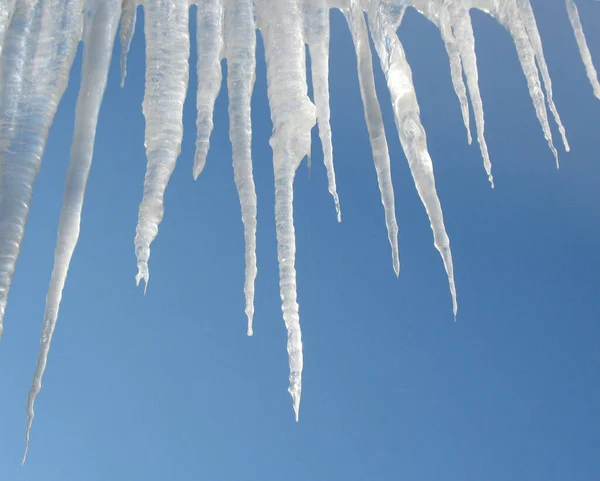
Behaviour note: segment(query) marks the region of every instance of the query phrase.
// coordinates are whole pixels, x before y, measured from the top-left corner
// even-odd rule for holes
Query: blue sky
[[[80,56],[51,132],[10,297],[0,355],[0,479],[62,481],[199,479],[218,480],[461,480],[596,481],[599,475],[600,385],[600,254],[598,131],[600,107],[586,79],[562,1],[533,1],[554,85],[554,94],[573,148],[557,171],[536,119],[510,36],[482,13],[473,13],[488,139],[497,187],[490,190],[477,146],[468,147],[439,32],[412,10],[400,30],[413,72],[454,257],[459,303],[458,321],[454,323],[445,273],[396,135],[389,100],[379,67],[375,72],[390,144],[400,236],[401,276],[395,279],[360,98],[350,35],[339,12],[333,13],[331,77],[334,150],[343,222],[337,225],[315,130],[312,175],[301,165],[296,178],[297,265],[305,363],[300,423],[295,424],[287,383],[286,336],[279,303],[268,104],[261,43],[253,107],[255,176],[258,198],[258,269],[254,338],[246,338],[243,290],[243,231],[232,172],[225,87],[218,99],[212,145],[206,169],[196,183],[191,176],[195,135],[195,62],[184,114],[185,136],[181,155],[166,195],[166,215],[152,249],[148,295],[135,286],[134,233],[144,176],[143,117],[144,47],[141,21],[134,39],[125,89],[120,90],[117,48],[97,136],[95,158],[86,197],[80,241],[73,260],[42,391],[38,399],[28,463],[21,469],[26,399],[36,359],[72,134],[79,76]],[[600,60],[600,32],[592,28],[600,6],[581,0],[580,9],[591,50]]]

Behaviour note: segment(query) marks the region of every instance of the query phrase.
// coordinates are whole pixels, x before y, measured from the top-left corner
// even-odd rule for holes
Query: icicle
[[[566,0],[566,4],[568,12],[569,19],[573,29],[581,57],[585,66],[588,78],[593,88],[594,95],[600,100],[600,83],[598,80],[598,75],[589,50],[577,7],[573,0]]]
[[[121,69],[121,82],[120,84],[122,88],[124,87],[127,70],[127,59],[133,37],[135,30],[137,11],[137,0],[123,0],[122,12],[121,29],[120,33],[121,53],[120,65]]]
[[[529,0],[520,0],[519,5],[524,24],[534,51],[536,60],[541,73],[542,78],[546,92],[548,104],[552,113],[559,130],[566,151],[569,152],[570,148],[566,134],[566,131],[563,125],[553,99],[553,95],[552,82],[550,77],[536,20]]]
[[[10,23],[11,18],[14,10],[16,0],[0,0],[0,57],[2,53],[2,47],[5,33]]]
[[[380,59],[381,65],[386,78],[392,101],[398,133],[405,153],[419,194],[429,216],[434,236],[435,245],[442,257],[447,274],[453,302],[453,311],[456,318],[457,307],[452,258],[448,237],[444,226],[442,210],[436,191],[432,160],[427,149],[426,134],[420,119],[420,111],[412,79],[412,73],[402,46],[394,28],[390,23],[380,8],[373,7],[369,12],[369,24],[375,47]]]
[[[544,136],[555,158],[558,167],[559,163],[558,154],[553,142],[546,109],[545,98],[540,81],[538,70],[535,59],[535,53],[524,25],[519,12],[516,7],[515,0],[499,5],[495,12],[498,21],[508,29],[513,39],[522,68],[526,78],[529,90],[536,112],[536,114],[544,132]]]
[[[296,289],[295,253],[296,249],[293,219],[293,183],[295,172],[304,156],[310,151],[310,132],[316,121],[316,109],[307,96],[305,53],[302,31],[302,20],[297,0],[261,0],[257,2],[260,27],[264,39],[268,85],[268,95],[273,125],[273,133],[270,142],[272,148],[275,179],[275,209],[280,275],[280,289],[283,315],[288,333],[288,350],[290,370],[290,380],[289,391],[292,396],[295,414],[298,421],[301,392],[301,380],[303,365],[302,345]]]
[[[478,142],[484,162],[484,166],[490,183],[494,188],[494,182],[492,174],[492,167],[485,136],[485,129],[484,110],[479,87],[477,60],[475,50],[475,40],[470,15],[467,9],[461,7],[451,10],[455,37],[467,80],[469,90],[469,94],[473,108],[476,122]]]
[[[53,334],[56,324],[62,294],[70,262],[78,239],[84,194],[91,163],[99,111],[106,84],[115,36],[121,11],[121,0],[103,0],[92,4],[95,11],[90,12],[90,24],[86,26],[85,45],[81,86],[77,104],[74,136],[70,163],[68,169],[63,206],[61,212],[53,272],[47,296],[40,350],[33,382],[28,399],[27,413],[28,417],[26,437],[25,459],[29,445],[30,433],[34,417],[34,402],[40,390]]]
[[[308,24],[307,35],[311,65],[312,80],[317,116],[319,135],[322,144],[324,160],[328,179],[328,189],[334,201],[338,223],[341,222],[341,212],[339,198],[337,192],[335,172],[333,158],[332,136],[330,123],[329,80],[329,44],[330,38],[329,15],[329,7],[325,0],[311,0],[307,6],[308,10],[306,20]]]
[[[351,0],[351,8],[343,10],[349,25],[355,48],[361,95],[363,103],[365,119],[367,125],[380,192],[385,214],[385,220],[390,244],[392,251],[392,256],[394,272],[399,275],[398,225],[396,220],[394,191],[391,174],[390,159],[382,115],[376,92],[369,39],[363,12],[355,0]]]
[[[248,320],[248,336],[253,334],[252,326],[254,310],[254,285],[257,272],[256,261],[256,229],[257,201],[252,169],[252,157],[251,140],[252,136],[251,115],[251,99],[255,78],[256,56],[256,28],[254,20],[253,0],[228,0],[225,27],[227,41],[226,54],[228,70],[229,113],[230,123],[230,135],[232,146],[234,175],[241,206],[245,241],[245,281],[246,313]]]
[[[67,85],[69,71],[74,57],[79,36],[79,20],[81,16],[81,4],[79,0],[61,1],[60,8],[56,1],[40,1],[20,2],[15,10],[10,27],[6,33],[2,57],[2,87],[0,104],[0,337],[3,330],[3,320],[7,298],[27,219],[34,181],[39,170],[47,136],[60,99]]]
[[[146,85],[143,109],[146,122],[145,142],[147,159],[147,167],[144,184],[144,194],[139,209],[138,223],[134,241],[138,267],[137,283],[144,279],[146,289],[149,279],[148,261],[150,256],[150,246],[158,232],[158,227],[164,215],[164,193],[180,151],[183,132],[183,107],[188,86],[189,33],[188,16],[190,3],[186,0],[147,0],[144,6],[146,46]]]
[[[223,9],[222,0],[200,0],[197,7],[197,47],[198,53],[197,74],[198,78],[197,97],[197,133],[196,148],[193,172],[195,180],[199,176],[205,166],[213,125],[214,104],[221,88],[222,78],[221,60],[223,53]]]

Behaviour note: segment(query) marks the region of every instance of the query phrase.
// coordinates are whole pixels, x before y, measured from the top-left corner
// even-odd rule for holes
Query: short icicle
[[[255,77],[256,57],[256,28],[254,20],[253,0],[227,0],[227,8],[225,28],[226,38],[226,55],[228,71],[229,114],[230,124],[230,137],[232,145],[234,176],[242,211],[242,219],[244,226],[245,250],[245,280],[244,289],[246,300],[246,312],[248,323],[247,333],[250,337],[253,333],[255,279],[257,274],[256,244],[257,214],[257,200],[253,175],[252,154],[251,101]]]
[[[441,254],[447,274],[453,305],[455,319],[457,314],[457,304],[453,265],[449,239],[445,229],[442,210],[435,186],[435,181],[432,161],[427,148],[426,134],[420,119],[420,111],[413,83],[411,70],[405,56],[404,50],[395,29],[382,9],[375,6],[369,10],[369,26],[390,93],[398,132],[417,190],[428,214],[433,232],[435,246]]]
[[[131,44],[134,35],[136,23],[138,0],[123,0],[122,7],[122,14],[120,35],[121,53],[120,63],[121,73],[121,79],[120,86],[124,87],[126,75],[127,75],[127,59]]]
[[[367,29],[363,12],[357,0],[352,0],[350,8],[343,11],[348,23],[352,36],[356,54],[359,83],[365,118],[370,140],[375,168],[384,211],[389,242],[391,247],[394,273],[398,276],[400,271],[398,240],[398,228],[395,211],[395,198],[392,180],[389,152],[380,105],[377,96],[373,71],[372,58]]]
[[[270,142],[272,148],[275,182],[275,213],[280,279],[280,291],[283,315],[288,334],[287,345],[290,366],[289,391],[292,397],[295,414],[298,421],[301,394],[303,362],[302,343],[297,297],[295,259],[296,248],[293,218],[293,184],[295,173],[301,161],[309,153],[311,128],[316,124],[316,109],[307,95],[306,64],[301,13],[297,0],[259,0],[257,4],[259,24],[264,41],[267,69],[268,95],[273,125],[273,133]]]
[[[333,157],[332,134],[330,122],[329,60],[330,25],[329,18],[329,6],[327,0],[309,0],[305,13],[307,26],[307,38],[311,63],[311,73],[317,116],[319,135],[321,141],[328,182],[328,191],[333,198],[338,222],[341,222],[341,211],[339,197],[337,192],[336,179]]]
[[[598,79],[597,71],[593,63],[592,57],[588,46],[580,18],[578,9],[573,0],[566,0],[566,5],[570,22],[572,26],[580,54],[584,64],[588,78],[593,89],[594,95],[600,100],[600,83]]]
[[[143,278],[146,289],[149,279],[148,261],[150,256],[150,246],[158,232],[158,227],[164,215],[164,194],[180,152],[183,133],[183,107],[187,91],[189,71],[189,0],[146,0],[144,5],[146,48],[146,85],[143,110],[146,121],[146,130],[145,139],[147,162],[143,198],[139,208],[139,215],[134,242],[138,269],[136,280],[138,284]]]
[[[28,398],[26,443],[24,463],[29,445],[30,433],[34,417],[34,403],[41,389],[43,376],[46,366],[52,338],[56,325],[60,304],[70,262],[79,236],[81,215],[85,190],[91,164],[99,111],[105,89],[117,27],[121,12],[121,0],[104,0],[100,2],[92,2],[94,11],[90,12],[89,23],[86,27],[86,33],[81,86],[77,104],[74,136],[70,163],[68,167],[64,199],[59,223],[57,244],[53,271],[47,296],[40,350],[32,386]]]
[[[197,6],[197,49],[198,53],[197,68],[198,83],[197,90],[197,132],[196,147],[193,170],[193,175],[196,180],[205,166],[210,143],[210,138],[213,128],[214,105],[221,88],[222,80],[222,72],[221,63],[224,48],[223,31],[224,12],[222,0],[201,0]]]

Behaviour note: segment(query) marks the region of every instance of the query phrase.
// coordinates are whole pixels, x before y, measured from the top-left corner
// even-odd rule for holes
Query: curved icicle
[[[122,7],[122,15],[120,36],[121,52],[120,64],[121,72],[121,79],[120,83],[121,87],[124,87],[126,75],[127,75],[127,59],[131,44],[134,35],[137,15],[137,0],[123,0]]]
[[[329,7],[324,0],[312,0],[308,5],[305,21],[308,23],[307,38],[311,63],[311,73],[317,116],[318,129],[323,151],[324,161],[327,173],[329,194],[333,197],[336,211],[337,221],[341,223],[341,211],[339,197],[337,192],[336,179],[333,157],[332,135],[330,121],[329,61],[330,28],[329,23]]]
[[[189,5],[188,0],[146,0],[144,7],[145,19],[146,54],[146,85],[143,110],[146,121],[145,146],[146,144],[147,166],[144,184],[144,194],[139,209],[138,223],[134,240],[138,269],[136,280],[137,284],[144,279],[146,289],[149,279],[148,261],[150,256],[150,246],[158,232],[158,227],[164,215],[164,193],[180,152],[183,133],[183,107],[187,90],[189,71],[188,67],[189,53],[189,25],[188,21]]]
[[[476,123],[477,133],[477,137],[489,182],[494,188],[494,181],[492,173],[492,166],[485,137],[485,125],[483,104],[479,87],[479,78],[475,48],[475,41],[470,14],[467,9],[461,7],[452,10],[452,18],[455,36],[467,80],[469,94],[473,108]]]
[[[303,362],[302,344],[296,284],[295,257],[296,250],[293,217],[293,183],[296,170],[310,149],[310,131],[316,123],[316,108],[308,98],[302,20],[297,0],[259,0],[257,4],[259,24],[264,41],[267,68],[268,94],[273,125],[273,133],[270,142],[272,148],[275,180],[275,210],[282,311],[288,334],[287,348],[289,357],[290,375],[289,391],[292,397],[295,414],[298,421],[301,394]]]
[[[447,274],[453,305],[454,317],[457,313],[457,305],[452,258],[448,236],[445,229],[441,206],[436,192],[432,161],[427,148],[426,134],[420,119],[420,111],[412,79],[412,73],[405,56],[404,50],[395,30],[381,8],[372,7],[369,13],[369,24],[374,44],[380,60],[381,66],[386,78],[391,97],[397,129],[418,192],[428,214],[433,232],[435,246],[441,254]]]
[[[543,130],[544,136],[555,158],[557,168],[559,165],[558,153],[553,143],[552,134],[550,129],[544,95],[540,81],[538,69],[534,50],[519,11],[514,1],[501,5],[496,12],[496,16],[499,22],[504,25],[511,35],[515,44],[519,59],[528,84],[529,92],[533,102],[537,117]]]
[[[357,60],[357,69],[359,77],[359,83],[364,110],[364,115],[368,130],[381,198],[383,204],[388,237],[392,252],[392,257],[394,272],[398,277],[400,270],[398,240],[398,228],[395,211],[395,199],[391,173],[389,152],[380,105],[377,97],[373,71],[372,57],[369,42],[368,33],[363,13],[357,4],[355,0],[352,0],[350,8],[344,11],[353,39]]]
[[[197,49],[198,53],[197,66],[198,85],[197,90],[197,132],[196,147],[193,170],[193,175],[196,180],[205,166],[210,143],[210,138],[213,128],[213,121],[214,105],[221,88],[222,80],[222,74],[221,63],[224,45],[223,34],[223,7],[222,0],[203,0],[197,4]]]
[[[121,11],[121,0],[105,0],[93,3],[96,10],[90,13],[90,24],[86,27],[85,48],[83,61],[81,86],[77,104],[74,135],[70,163],[68,167],[64,199],[59,223],[57,244],[53,271],[47,296],[40,350],[33,382],[28,399],[27,412],[28,418],[24,462],[26,458],[34,415],[34,403],[42,385],[42,378],[46,367],[51,341],[56,324],[61,300],[69,266],[79,235],[81,215],[85,190],[91,164],[99,111],[106,85],[116,31]]]
[[[566,5],[570,22],[572,26],[575,36],[579,51],[585,67],[587,76],[593,89],[594,95],[600,100],[600,85],[596,68],[595,68],[582,26],[577,6],[572,0],[566,0]]]
[[[529,0],[520,0],[519,5],[524,24],[529,37],[530,41],[535,53],[535,57],[540,71],[546,92],[547,101],[560,133],[566,151],[569,152],[570,148],[566,134],[566,131],[559,114],[553,99],[553,92],[552,83],[544,53],[542,43],[532,7]]]
[[[232,147],[234,176],[240,202],[244,227],[245,249],[245,280],[244,289],[246,300],[246,313],[248,321],[247,335],[251,336],[253,332],[254,298],[255,280],[257,273],[256,246],[257,212],[257,200],[253,175],[251,142],[252,138],[251,113],[251,100],[255,78],[256,56],[256,28],[254,20],[253,0],[228,0],[225,27],[227,40],[226,53],[228,72],[229,111],[230,125],[230,136]]]

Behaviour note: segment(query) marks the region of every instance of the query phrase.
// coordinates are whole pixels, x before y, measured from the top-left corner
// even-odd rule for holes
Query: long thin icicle
[[[280,278],[280,291],[283,315],[288,333],[287,349],[289,357],[290,375],[289,391],[292,397],[295,414],[298,421],[301,394],[303,362],[302,343],[296,287],[295,254],[296,250],[293,217],[293,183],[296,170],[310,149],[310,132],[316,121],[316,109],[307,95],[306,67],[301,15],[297,0],[260,0],[258,4],[259,24],[264,40],[267,69],[268,91],[273,129],[270,143],[273,150],[273,160],[275,180],[275,210]]]
[[[146,120],[146,131],[145,140],[147,160],[147,167],[144,184],[144,194],[139,209],[139,215],[134,242],[138,268],[136,279],[138,284],[143,278],[146,288],[149,280],[148,262],[150,255],[150,246],[158,232],[158,227],[164,215],[164,207],[163,202],[165,190],[180,152],[183,133],[183,107],[187,91],[189,72],[188,64],[189,56],[189,0],[147,0],[144,4],[146,48],[146,85],[143,109]]]
[[[544,135],[553,154],[558,168],[559,164],[558,153],[553,143],[552,135],[548,119],[545,98],[540,81],[538,68],[536,64],[535,53],[519,11],[514,0],[512,0],[504,4],[501,4],[496,11],[498,21],[506,27],[510,33],[514,41],[519,59],[528,84],[529,92],[535,108],[536,114],[542,128]]]
[[[584,64],[588,78],[593,88],[594,95],[600,100],[600,83],[598,79],[597,71],[593,63],[592,57],[588,46],[581,22],[577,6],[572,0],[566,0],[566,5],[570,22],[572,26],[578,46],[580,54]]]
[[[123,0],[122,9],[122,15],[120,36],[121,50],[121,57],[120,61],[121,73],[121,87],[124,87],[126,75],[127,75],[127,59],[133,37],[135,31],[137,12],[137,0]]]
[[[91,164],[99,111],[106,85],[116,31],[121,11],[121,0],[102,0],[90,3],[95,10],[90,12],[89,23],[86,27],[85,44],[81,86],[77,104],[74,138],[72,147],[71,160],[68,168],[63,206],[61,212],[53,272],[47,296],[40,350],[33,382],[28,399],[27,413],[28,417],[26,435],[25,461],[29,445],[30,433],[34,417],[34,403],[42,385],[42,378],[45,370],[52,337],[55,329],[60,304],[70,262],[79,236],[81,215],[85,190]]]
[[[494,186],[494,182],[492,174],[492,166],[485,137],[485,125],[483,104],[479,87],[479,78],[475,48],[475,41],[470,14],[466,8],[457,7],[451,10],[455,37],[467,80],[469,94],[475,117],[477,132],[477,137],[489,182]]]
[[[81,1],[77,0],[26,1],[18,4],[10,26],[6,34],[2,58],[2,94],[0,104],[0,337],[3,330],[3,320],[7,299],[27,220],[34,182],[40,167],[47,136],[61,97],[67,85],[69,72],[80,36]]]
[[[448,236],[445,229],[441,206],[436,192],[432,161],[427,148],[426,134],[420,119],[420,111],[412,79],[412,73],[405,56],[404,50],[395,30],[381,9],[374,7],[369,12],[369,24],[375,47],[380,59],[381,65],[386,78],[391,97],[398,133],[412,173],[417,190],[429,216],[434,236],[434,243],[442,257],[447,274],[453,303],[453,311],[456,318],[457,305],[452,258]]]
[[[357,67],[361,96],[363,103],[365,120],[367,125],[382,203],[384,208],[385,219],[389,242],[391,247],[394,272],[398,277],[400,270],[398,240],[398,229],[395,211],[395,199],[392,181],[389,153],[381,110],[376,91],[373,70],[372,57],[369,42],[368,33],[363,13],[356,1],[352,0],[351,8],[344,10],[353,39],[357,60]]]
[[[205,166],[210,143],[210,138],[213,128],[213,115],[215,102],[221,88],[222,80],[221,62],[224,48],[223,31],[223,9],[222,0],[199,0],[197,7],[197,47],[198,53],[197,74],[198,78],[197,97],[197,130],[196,149],[193,170],[193,175],[196,180]]]
[[[229,113],[230,125],[230,136],[232,144],[234,177],[241,205],[245,244],[245,282],[244,289],[246,300],[246,313],[248,321],[248,336],[253,335],[254,295],[254,288],[257,271],[256,251],[257,201],[253,176],[251,143],[252,137],[251,114],[251,100],[255,78],[256,56],[256,28],[254,20],[253,0],[228,0],[225,28],[227,40],[226,54],[228,70]]]
[[[307,38],[311,63],[311,72],[315,103],[317,111],[317,118],[319,134],[322,146],[324,159],[328,180],[328,189],[334,201],[337,219],[341,223],[341,214],[340,203],[337,191],[333,156],[332,135],[330,121],[329,61],[330,28],[329,23],[329,7],[325,0],[310,0],[306,20],[308,24]]]
[[[549,106],[559,130],[566,151],[569,152],[570,148],[564,127],[553,99],[553,92],[552,83],[544,53],[541,39],[535,18],[534,13],[529,0],[520,0],[519,5],[524,24],[534,51],[537,64],[540,70],[546,92],[547,100]]]

